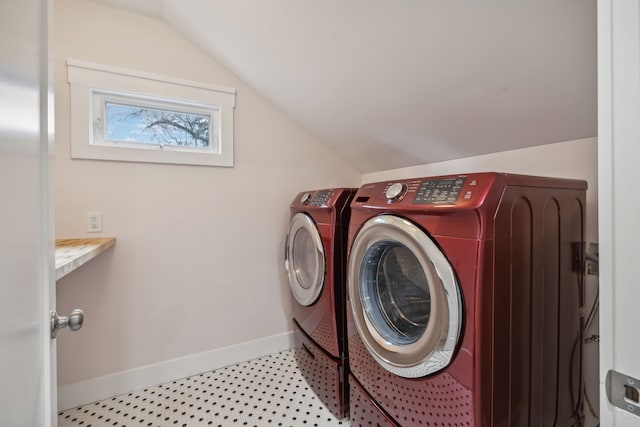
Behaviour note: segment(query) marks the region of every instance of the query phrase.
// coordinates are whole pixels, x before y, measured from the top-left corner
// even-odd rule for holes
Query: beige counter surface
[[[56,280],[58,280],[76,269],[110,248],[115,244],[116,238],[107,237],[105,238],[90,238],[68,239],[56,239],[55,262]]]

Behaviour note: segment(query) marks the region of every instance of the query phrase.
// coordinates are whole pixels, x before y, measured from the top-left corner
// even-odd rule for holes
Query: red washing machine
[[[290,206],[291,217],[285,251],[285,264],[293,296],[293,307],[295,346],[295,357],[298,365],[312,389],[330,411],[340,419],[348,417],[348,374],[346,340],[346,242],[350,211],[349,206],[356,189],[340,188],[299,193]]]
[[[351,205],[348,270],[348,334],[351,405],[351,426],[579,426],[583,423],[581,344],[583,291],[582,246],[584,239],[586,182],[496,173],[478,173],[365,184],[358,190]]]

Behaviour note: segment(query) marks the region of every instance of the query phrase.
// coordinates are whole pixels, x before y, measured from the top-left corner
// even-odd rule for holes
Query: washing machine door
[[[447,258],[432,238],[419,227],[407,220],[393,215],[380,215],[367,221],[357,235],[350,252],[348,282],[351,308],[356,328],[367,349],[380,365],[394,374],[409,378],[423,377],[445,368],[452,360],[461,331],[463,307],[461,293],[454,271]]]
[[[294,297],[302,305],[309,306],[316,302],[322,290],[325,274],[325,254],[321,237],[315,224],[311,217],[304,213],[297,213],[291,219],[285,247],[285,265]]]

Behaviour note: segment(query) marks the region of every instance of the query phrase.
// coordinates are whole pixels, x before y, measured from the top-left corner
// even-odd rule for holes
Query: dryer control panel
[[[333,194],[333,190],[319,190],[321,191],[316,191],[312,193],[305,193],[309,195],[304,201],[302,201],[304,205],[318,207],[327,206],[329,201]]]
[[[352,188],[332,188],[328,189],[316,190],[302,192],[296,195],[289,208],[296,209],[319,208],[333,208],[337,206],[342,207],[343,204],[351,199],[356,190]]]

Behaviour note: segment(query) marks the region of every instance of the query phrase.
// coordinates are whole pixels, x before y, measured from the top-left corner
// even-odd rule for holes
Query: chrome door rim
[[[292,218],[290,222],[285,249],[285,266],[289,279],[290,286],[295,299],[301,304],[307,306],[312,305],[318,298],[322,290],[324,284],[325,270],[325,255],[321,237],[315,224],[309,215],[302,213],[297,213]],[[296,235],[302,230],[306,231],[312,239],[313,245],[315,251],[313,255],[317,267],[314,273],[311,286],[307,287],[302,286],[299,280],[299,273],[295,266],[294,253],[294,243]]]
[[[390,372],[403,377],[412,378],[422,377],[437,372],[445,367],[451,362],[460,334],[462,322],[462,302],[459,288],[455,274],[448,260],[437,245],[424,231],[408,220],[389,214],[375,217],[367,221],[358,233],[352,247],[349,259],[349,268],[348,281],[350,304],[356,328],[366,348],[378,363]],[[406,247],[415,255],[426,276],[432,301],[430,318],[422,336],[412,343],[400,345],[392,343],[379,333],[364,311],[361,292],[362,262],[368,250],[375,245],[386,242],[394,242]]]

